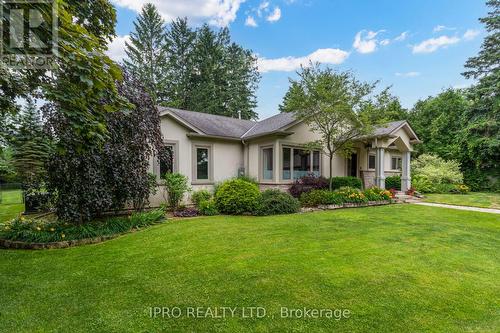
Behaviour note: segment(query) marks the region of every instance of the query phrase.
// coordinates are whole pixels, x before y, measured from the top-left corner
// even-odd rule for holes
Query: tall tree
[[[27,104],[23,111],[18,117],[18,125],[14,130],[10,142],[10,146],[13,150],[12,155],[12,163],[15,168],[18,175],[26,186],[33,186],[43,181],[45,173],[45,163],[47,162],[51,149],[50,143],[48,138],[44,131],[40,112],[33,101],[29,99]]]
[[[474,183],[481,183],[492,188],[500,189],[500,98],[499,94],[500,90],[500,0],[489,0],[485,3],[490,7],[489,15],[479,20],[485,25],[488,34],[483,42],[478,55],[469,59],[465,65],[467,70],[462,74],[467,78],[474,78],[478,80],[477,84],[469,89],[469,97],[472,102],[472,106],[469,110],[465,126],[467,146],[463,147],[467,150],[469,158],[463,162],[465,167],[469,170],[465,173],[466,179],[470,182],[474,179],[482,178],[482,181],[474,181]]]
[[[341,153],[349,155],[352,150],[353,139],[369,132],[370,127],[366,118],[360,114],[363,107],[374,88],[374,84],[364,83],[356,79],[352,72],[336,72],[329,68],[321,69],[318,63],[310,67],[301,69],[298,73],[299,80],[290,80],[291,86],[280,108],[281,112],[294,112],[297,119],[302,120],[309,125],[312,130],[320,135],[320,140],[307,144],[312,148],[323,149],[325,154],[329,159],[330,189],[332,189],[333,163],[333,158],[336,153]]]
[[[390,91],[391,87],[387,87],[376,95],[374,97],[371,101],[367,102],[363,109],[361,113],[367,117],[369,121],[373,124],[378,124],[401,120],[406,120],[408,115],[406,110],[402,107],[398,97],[393,95]]]
[[[189,109],[193,89],[192,84],[192,80],[194,72],[194,61],[193,56],[196,36],[196,32],[188,26],[187,18],[178,18],[171,23],[166,34],[167,61],[166,100],[164,104],[174,107],[184,109]]]
[[[143,7],[134,24],[135,31],[130,34],[130,43],[126,42],[125,50],[128,57],[124,62],[125,67],[133,75],[140,79],[155,102],[160,103],[165,101],[167,53],[166,40],[165,23],[157,9],[153,4],[147,3]]]

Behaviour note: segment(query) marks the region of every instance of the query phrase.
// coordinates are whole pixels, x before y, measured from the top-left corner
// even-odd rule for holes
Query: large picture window
[[[273,178],[273,148],[263,148],[262,151],[262,157],[263,167],[262,178],[265,180],[272,180]]]
[[[310,151],[299,148],[287,147],[282,147],[282,179],[284,180],[299,179],[309,174],[313,174],[319,177],[321,173],[320,168],[320,151]]]

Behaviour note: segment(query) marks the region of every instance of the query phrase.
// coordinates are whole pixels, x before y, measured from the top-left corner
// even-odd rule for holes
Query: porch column
[[[380,188],[385,190],[385,180],[384,165],[385,161],[384,157],[385,149],[383,148],[377,148],[376,151],[376,155],[375,176],[375,185]]]
[[[403,152],[402,159],[402,165],[401,186],[401,191],[405,192],[411,188],[411,181],[410,166],[411,152],[407,151],[408,152]]]

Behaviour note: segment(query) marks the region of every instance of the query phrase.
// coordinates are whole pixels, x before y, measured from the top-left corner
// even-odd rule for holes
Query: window
[[[165,145],[164,150],[160,156],[160,177],[166,174],[166,173],[170,173],[174,172],[174,163],[175,159],[174,152],[175,150],[173,145]]]
[[[272,180],[273,178],[273,148],[265,148],[261,150],[263,151],[262,152],[263,169],[262,178],[265,180]]]
[[[309,151],[298,148],[282,147],[282,180],[298,179],[311,173],[317,176],[320,176],[320,151]]]
[[[285,148],[284,146],[283,151],[283,158],[282,169],[283,167],[282,174],[282,179],[285,180],[290,180],[291,178],[291,158],[290,160],[291,154],[291,148]]]
[[[196,179],[199,180],[208,180],[209,178],[209,148],[203,147],[197,147],[196,150]]]
[[[394,170],[402,170],[402,158],[398,156],[399,157],[392,157],[391,162],[391,169]]]
[[[372,154],[371,153],[368,157],[368,169],[375,169],[376,165],[376,156]]]

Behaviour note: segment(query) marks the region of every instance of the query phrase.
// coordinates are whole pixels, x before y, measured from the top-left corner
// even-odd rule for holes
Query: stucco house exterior
[[[251,121],[177,109],[160,107],[161,129],[165,143],[173,154],[170,163],[164,165],[154,159],[151,163],[151,172],[155,173],[158,177],[166,172],[178,172],[187,176],[193,189],[212,189],[215,183],[240,175],[246,175],[258,179],[261,188],[273,187],[286,189],[297,179],[310,173],[320,176],[329,177],[328,157],[320,151],[307,151],[302,148],[305,143],[318,139],[320,135],[311,131],[308,125],[295,119],[292,113],[282,113],[260,121]],[[361,178],[365,188],[375,185],[385,189],[385,177],[396,174],[401,175],[402,191],[408,189],[411,183],[410,168],[410,157],[414,145],[421,142],[406,120],[389,123],[376,128],[371,135],[360,138],[355,144],[355,151],[349,159],[339,155],[333,158],[333,176],[353,176]],[[164,195],[162,187],[151,201],[152,204],[163,201]]]

